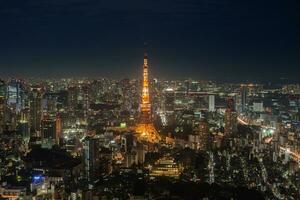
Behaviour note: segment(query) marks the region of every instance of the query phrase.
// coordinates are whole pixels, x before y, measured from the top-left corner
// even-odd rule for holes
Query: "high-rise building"
[[[1,80],[0,81],[0,95],[1,97],[5,97],[6,95],[6,85],[5,81]]]
[[[56,143],[59,144],[60,139],[62,136],[62,122],[61,115],[58,113],[56,116]]]
[[[4,130],[5,126],[5,119],[6,103],[6,85],[4,81],[0,80],[0,132],[1,134]]]
[[[82,86],[80,91],[81,101],[82,106],[84,110],[84,114],[86,117],[87,113],[88,109],[89,109],[90,103],[91,89],[90,85],[87,84]]]
[[[99,148],[100,150],[99,142],[98,138],[87,137],[85,140],[84,145],[84,154],[85,172],[86,176],[89,181],[93,180],[93,178],[97,170],[96,170],[99,163]]]
[[[253,102],[253,111],[256,112],[263,112],[264,111],[263,102]]]
[[[71,87],[69,87],[68,90],[68,106],[69,110],[74,111],[77,106],[78,101],[77,99],[78,95],[78,91],[77,87],[73,86]]]
[[[43,118],[42,122],[41,120],[41,135],[44,140],[47,140],[52,142],[53,143],[57,142],[56,141],[56,118],[55,118],[51,116],[46,115]]]
[[[29,121],[28,123],[29,114],[29,110],[27,109],[23,109],[21,112],[21,118],[18,123],[18,133],[23,137],[21,138],[29,140],[30,136]]]
[[[241,112],[245,112],[246,108],[247,108],[248,98],[248,88],[246,86],[242,86],[240,90],[241,102]]]
[[[279,120],[276,125],[276,130],[273,135],[272,143],[273,147],[273,150],[276,156],[278,156],[280,151],[280,146],[282,145],[281,138],[283,138],[282,136],[286,135],[287,133],[287,131],[282,121],[280,120]]]
[[[47,114],[52,114],[56,113],[57,109],[57,104],[58,94],[56,93],[45,93],[43,96],[42,105],[43,111],[49,113]]]
[[[12,108],[18,113],[20,112],[23,106],[23,93],[22,84],[20,80],[12,79],[9,83],[8,81],[7,90],[7,105],[11,108]]]
[[[208,111],[210,112],[214,112],[215,110],[215,96],[213,95],[209,95],[209,107]]]
[[[227,107],[225,113],[225,128],[224,133],[225,135],[229,135],[236,132],[237,130],[237,114],[234,108],[234,100],[232,99],[228,99],[227,102]]]
[[[152,117],[150,100],[149,89],[149,84],[148,63],[148,56],[146,51],[144,55],[143,74],[142,91],[140,107],[140,122],[137,124],[136,131],[139,135],[140,140],[145,140],[151,142],[158,142],[160,139],[160,137],[154,126],[152,122]]]
[[[38,135],[38,132],[39,134],[41,128],[42,110],[42,87],[36,86],[35,86],[31,88],[30,99],[30,128],[31,134]]]
[[[121,142],[121,150],[126,153],[131,152],[133,150],[134,142],[133,134],[129,133],[122,135]]]
[[[168,112],[173,112],[175,108],[175,93],[174,89],[170,88],[169,88],[165,90],[164,93],[164,98],[165,96],[164,101],[165,111]]]
[[[200,139],[199,142],[199,149],[206,150],[204,149],[208,148],[209,142],[209,130],[208,123],[206,119],[202,118],[200,121],[198,129],[199,139]]]

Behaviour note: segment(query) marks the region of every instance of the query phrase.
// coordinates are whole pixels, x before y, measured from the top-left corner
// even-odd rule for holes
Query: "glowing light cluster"
[[[140,123],[136,126],[135,130],[139,135],[139,139],[154,143],[159,141],[161,139],[152,122],[151,112],[151,108],[149,92],[149,88],[148,67],[148,57],[146,52],[144,56],[143,72],[143,76],[142,95],[140,108],[141,110]]]

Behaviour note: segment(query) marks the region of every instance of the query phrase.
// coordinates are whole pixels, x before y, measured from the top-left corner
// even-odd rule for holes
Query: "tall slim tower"
[[[149,77],[148,68],[149,70],[148,61],[148,56],[146,52],[146,50],[144,54],[143,71],[142,91],[141,93],[140,114],[140,118],[139,122],[136,127],[136,131],[139,135],[139,139],[142,140],[154,143],[159,141],[160,137],[154,126],[152,122],[151,109],[150,99],[149,90]]]
[[[237,114],[234,108],[234,100],[230,98],[230,99],[227,100],[227,108],[225,112],[225,120],[224,134],[227,136],[237,132]]]
[[[209,97],[209,107],[208,111],[210,112],[214,112],[215,110],[215,96],[213,95],[209,95],[208,99]]]
[[[242,86],[240,90],[241,100],[241,112],[245,112],[247,107],[248,94],[248,90],[247,86]]]
[[[30,128],[31,134],[33,134],[35,136],[39,136],[41,128],[42,112],[42,104],[43,88],[39,86],[34,86],[31,88],[30,103]]]
[[[141,102],[140,106],[141,112],[141,123],[150,123],[151,121],[151,107],[149,93],[149,84],[148,65],[148,57],[146,52],[145,51],[144,56],[143,73],[142,92]]]

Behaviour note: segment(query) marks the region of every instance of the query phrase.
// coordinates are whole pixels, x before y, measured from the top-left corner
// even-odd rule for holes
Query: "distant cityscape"
[[[151,77],[151,58],[148,66],[148,56],[145,52],[141,76],[136,79],[128,79],[114,80],[106,78],[42,79],[27,79],[11,78],[0,81],[0,198],[12,200],[21,199],[47,199],[94,200],[115,199],[233,199],[296,199],[300,199],[300,84],[283,84],[271,85],[252,83],[217,83],[212,81],[190,80],[162,80]]]

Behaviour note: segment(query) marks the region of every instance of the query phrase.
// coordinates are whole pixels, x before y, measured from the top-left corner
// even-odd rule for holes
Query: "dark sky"
[[[300,4],[298,0],[152,0],[15,0],[1,0],[0,8],[0,76],[80,76],[137,77],[140,71],[143,53],[143,44],[145,40],[148,45],[152,76],[163,78],[183,78],[190,77],[198,79],[238,80],[255,79],[276,79],[282,77],[297,79],[300,73]]]

